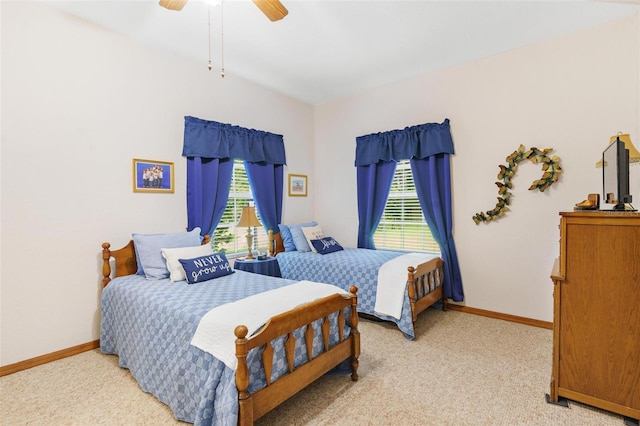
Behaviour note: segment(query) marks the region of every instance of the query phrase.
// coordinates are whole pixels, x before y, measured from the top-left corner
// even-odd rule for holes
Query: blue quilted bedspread
[[[395,251],[346,248],[344,250],[322,255],[316,253],[295,251],[281,252],[277,256],[282,277],[286,279],[319,281],[336,285],[348,291],[350,285],[356,285],[358,289],[358,312],[375,316],[381,319],[394,322],[409,340],[413,340],[415,336],[412,319],[410,304],[406,289],[401,316],[399,320],[390,316],[375,313],[375,307],[378,273],[379,268],[387,261],[406,253]],[[400,278],[406,280],[406,276]]]
[[[128,369],[144,391],[151,393],[171,408],[177,419],[201,425],[237,425],[238,396],[235,384],[235,372],[210,354],[189,344],[201,317],[214,307],[258,293],[296,282],[239,271],[230,275],[197,284],[189,285],[184,281],[172,283],[169,279],[148,281],[144,276],[132,275],[113,279],[102,291],[101,351],[105,353],[118,355],[120,366]],[[254,349],[247,358],[251,380],[249,391],[253,392],[265,385],[264,371],[258,361],[260,352]],[[286,362],[278,361],[283,359],[284,346],[281,340],[275,343],[276,355],[273,368],[272,381],[285,373]],[[301,346],[296,348],[295,362],[297,366],[307,361],[306,350]],[[316,333],[318,338],[314,345],[315,355],[323,351],[319,328]],[[333,326],[332,343],[337,341],[337,327]],[[300,343],[304,330],[298,330],[296,334]],[[347,325],[345,335],[350,331]]]

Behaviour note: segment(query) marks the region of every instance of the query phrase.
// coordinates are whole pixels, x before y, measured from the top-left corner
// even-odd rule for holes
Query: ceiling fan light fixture
[[[277,21],[283,19],[288,13],[288,11],[282,4],[279,0],[253,0],[254,4],[256,4],[261,11],[272,21]]]
[[[159,0],[159,5],[169,10],[181,11],[183,7],[184,7],[188,0]]]

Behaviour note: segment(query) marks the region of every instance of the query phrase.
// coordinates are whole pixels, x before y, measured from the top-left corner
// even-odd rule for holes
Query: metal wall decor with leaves
[[[520,145],[518,149],[506,157],[507,165],[499,165],[500,171],[496,177],[502,181],[494,182],[498,187],[498,201],[494,209],[484,212],[477,213],[472,217],[475,223],[494,221],[503,216],[509,209],[511,194],[508,189],[512,189],[512,181],[519,163],[524,160],[529,159],[533,164],[542,163],[543,176],[539,179],[534,181],[528,189],[532,191],[538,189],[541,193],[558,180],[562,170],[559,164],[560,160],[558,155],[548,156],[554,150],[550,148],[540,149],[533,147],[527,151],[523,145]]]

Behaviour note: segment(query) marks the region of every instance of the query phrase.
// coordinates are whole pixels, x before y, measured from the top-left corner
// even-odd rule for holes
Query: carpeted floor
[[[393,325],[360,320],[361,353],[358,382],[351,382],[350,376],[325,376],[258,421],[257,425],[588,425],[625,425],[622,416],[570,401],[568,408],[547,404],[544,397],[549,390],[552,348],[552,331],[460,312],[429,309],[420,316],[417,326],[418,335],[415,341],[408,341]],[[151,395],[144,393],[127,371],[118,367],[116,356],[104,355],[95,350],[0,378],[0,424],[5,425],[156,425],[186,424],[174,419],[170,410]]]

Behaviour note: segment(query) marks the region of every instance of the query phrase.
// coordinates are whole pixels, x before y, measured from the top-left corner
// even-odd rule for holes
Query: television
[[[629,152],[624,143],[617,137],[603,152],[603,199],[605,204],[611,204],[613,210],[625,210],[626,203],[631,203],[632,199],[629,186]]]

